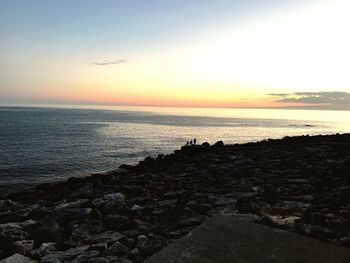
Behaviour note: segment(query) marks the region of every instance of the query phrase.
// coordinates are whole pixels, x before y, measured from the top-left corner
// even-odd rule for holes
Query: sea
[[[350,120],[348,111],[299,110],[291,109],[220,109],[198,108],[168,108],[113,106],[68,106],[64,107],[0,107],[0,192],[21,189],[40,183],[64,180],[69,177],[86,176],[93,173],[101,173],[117,169],[122,164],[134,164],[148,156],[155,156],[159,154],[168,154],[184,145],[192,139],[196,138],[198,144],[205,142],[212,144],[220,140],[227,144],[231,144],[258,141],[270,138],[282,138],[286,136],[344,133],[350,132]]]

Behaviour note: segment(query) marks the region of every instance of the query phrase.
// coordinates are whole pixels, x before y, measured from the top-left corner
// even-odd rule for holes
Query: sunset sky
[[[309,106],[334,109],[350,109],[350,15],[350,0],[294,0],[229,0],[179,0],[175,1],[161,0],[101,0],[97,1],[83,0],[30,0],[1,0],[0,8],[0,104],[88,104],[207,107],[260,107]]]

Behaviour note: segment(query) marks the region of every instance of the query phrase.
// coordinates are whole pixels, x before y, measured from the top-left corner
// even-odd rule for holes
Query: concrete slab
[[[145,261],[147,263],[185,263],[189,262],[208,263],[294,263],[350,263],[350,249],[344,248],[321,242],[297,234],[239,220],[235,219],[230,216],[222,216],[220,215],[213,218],[197,228],[187,236],[183,237]]]

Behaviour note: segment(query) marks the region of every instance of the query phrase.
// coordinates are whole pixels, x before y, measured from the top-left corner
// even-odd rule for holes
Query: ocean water
[[[178,149],[192,138],[196,138],[198,143],[208,142],[213,143],[221,139],[226,143],[241,143],[271,138],[281,138],[285,136],[341,133],[350,132],[350,123],[349,112],[334,111],[286,110],[276,109],[272,110],[236,109],[194,109],[172,108],[116,107],[108,107],[93,109],[85,109],[18,107],[0,107],[0,191],[18,189],[42,182],[62,180],[71,176],[80,176],[117,169],[122,163],[135,164],[140,160],[148,156],[156,156],[161,153],[166,154]]]

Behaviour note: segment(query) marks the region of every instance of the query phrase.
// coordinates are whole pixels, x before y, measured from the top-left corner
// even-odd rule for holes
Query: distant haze
[[[2,0],[0,4],[0,105],[55,104],[86,104],[197,107],[284,107],[293,108],[350,110],[350,82],[349,72],[350,51],[349,17],[350,1],[346,0],[260,0],[231,0],[203,1],[187,0],[172,1],[162,0],[136,1],[88,0],[33,1],[17,0]]]

